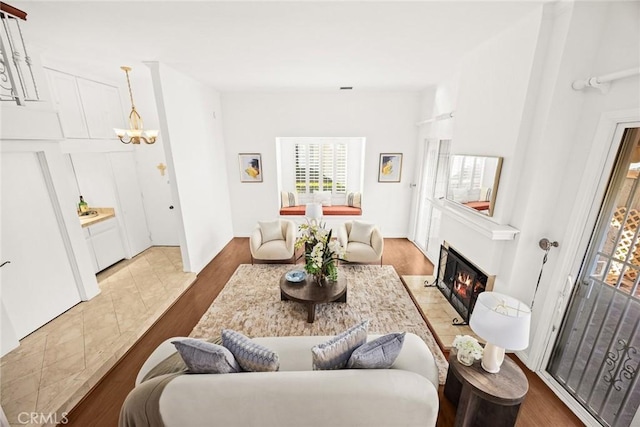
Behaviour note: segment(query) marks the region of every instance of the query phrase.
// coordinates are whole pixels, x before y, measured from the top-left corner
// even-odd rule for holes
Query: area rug
[[[392,266],[348,265],[339,265],[339,273],[347,278],[348,288],[347,303],[318,304],[314,323],[307,323],[307,310],[305,305],[289,301],[280,301],[279,278],[295,266],[270,264],[254,265],[241,264],[237,269],[213,303],[190,334],[191,337],[205,338],[219,335],[223,328],[233,329],[250,337],[279,336],[335,335],[364,320],[370,320],[369,332],[382,334],[401,331],[412,332],[423,339],[433,354],[439,369],[439,382],[444,385],[448,363],[427,326]]]

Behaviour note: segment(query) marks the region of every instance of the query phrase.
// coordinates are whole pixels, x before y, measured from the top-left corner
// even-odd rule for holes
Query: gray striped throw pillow
[[[227,329],[222,330],[222,340],[223,346],[231,352],[240,366],[244,371],[257,372],[264,372],[277,371],[279,368],[279,358],[278,354],[261,345],[254,342],[249,338],[238,332]]]
[[[326,342],[315,346],[311,349],[313,366],[313,370],[328,370],[341,369],[345,367],[354,350],[366,342],[369,321],[367,320],[359,324],[338,335]]]

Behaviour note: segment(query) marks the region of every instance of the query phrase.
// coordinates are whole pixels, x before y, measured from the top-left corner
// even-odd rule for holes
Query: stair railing
[[[19,105],[24,106],[29,101],[40,101],[37,84],[34,76],[31,58],[28,53],[20,24],[21,20],[26,21],[26,13],[3,2],[0,5],[0,20],[2,24],[0,28],[0,101],[12,101]]]

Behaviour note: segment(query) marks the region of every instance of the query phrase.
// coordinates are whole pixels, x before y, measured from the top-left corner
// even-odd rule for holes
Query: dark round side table
[[[289,300],[304,303],[307,307],[308,314],[307,323],[313,323],[315,319],[315,308],[317,304],[333,302],[347,302],[347,281],[343,274],[340,274],[336,282],[329,282],[323,286],[320,286],[314,281],[313,276],[309,275],[301,282],[289,282],[286,278],[286,274],[283,274],[280,280],[281,300]]]
[[[449,359],[449,367],[444,392],[445,397],[457,407],[455,426],[469,426],[480,427],[484,426],[499,427],[515,426],[520,406],[528,391],[528,381],[524,373],[515,362],[506,356],[499,372],[494,374],[486,372],[481,366],[480,361],[475,361],[472,366],[464,366],[456,359],[456,352],[452,349]]]

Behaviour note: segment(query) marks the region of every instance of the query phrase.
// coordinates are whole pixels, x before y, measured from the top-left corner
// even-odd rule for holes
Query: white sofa
[[[375,426],[379,427],[394,426],[435,426],[438,412],[438,370],[432,355],[422,338],[407,332],[401,353],[390,369],[348,369],[328,371],[312,371],[311,346],[328,341],[330,337],[314,336],[253,338],[259,343],[277,352],[280,359],[280,370],[276,372],[179,375],[166,385],[159,399],[159,411],[165,427],[206,426],[244,427],[251,426],[307,426]],[[156,365],[176,351],[171,338],[160,345],[149,357],[142,367],[136,380],[136,386],[123,406],[121,417],[131,410],[128,406],[135,398],[141,379]],[[369,335],[369,341],[380,335]]]

